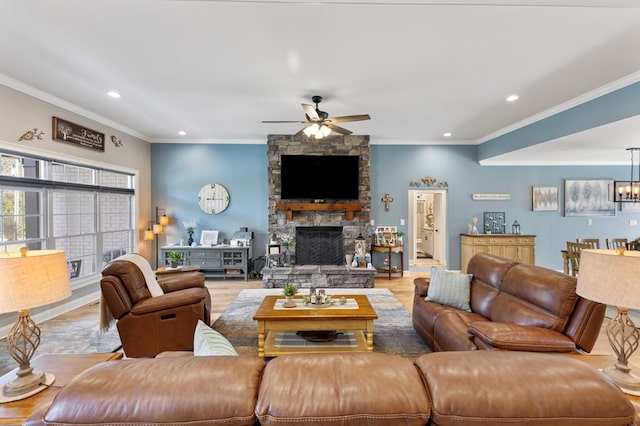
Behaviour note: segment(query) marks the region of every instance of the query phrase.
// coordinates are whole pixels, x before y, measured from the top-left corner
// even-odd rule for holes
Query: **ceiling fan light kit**
[[[335,125],[334,123],[350,122],[357,121],[369,120],[370,116],[368,114],[334,117],[330,118],[327,112],[319,110],[319,104],[322,100],[322,96],[316,95],[311,98],[315,106],[308,104],[302,104],[303,111],[305,112],[306,122],[297,120],[293,121],[261,121],[264,123],[301,123],[308,124],[294,135],[298,136],[302,134],[310,138],[321,139],[328,136],[333,132],[345,135],[349,135],[353,132],[345,128]]]

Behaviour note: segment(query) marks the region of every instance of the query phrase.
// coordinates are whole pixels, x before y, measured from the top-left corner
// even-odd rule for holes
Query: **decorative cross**
[[[394,201],[394,200],[388,193],[380,200],[385,203],[385,211],[389,211],[390,209],[390,203]]]

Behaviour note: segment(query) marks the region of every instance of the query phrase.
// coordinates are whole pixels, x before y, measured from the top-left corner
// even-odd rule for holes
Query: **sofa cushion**
[[[238,355],[236,351],[232,345],[222,334],[208,326],[203,321],[199,320],[198,321],[195,328],[194,337],[194,356],[203,356]]]
[[[254,410],[262,372],[265,365],[264,360],[252,357],[192,357],[142,358],[111,361],[96,365],[77,376],[62,388],[49,408],[38,418],[30,419],[27,424],[89,425],[197,425],[254,426],[256,421]]]
[[[563,273],[544,268],[526,264],[517,264],[507,271],[503,278],[500,288],[500,292],[492,306],[490,318],[494,321],[547,328],[557,331],[562,332],[577,301],[578,297],[576,293],[576,279]]]
[[[623,393],[597,370],[580,361],[556,354],[498,351],[468,351],[464,352],[443,352],[427,354],[416,359],[415,363],[423,375],[432,402],[432,425],[451,426],[474,424],[508,425],[523,424],[558,426],[599,425],[623,425],[634,424],[634,407]]]
[[[472,311],[469,304],[470,298],[470,284],[472,275],[449,271],[441,267],[431,267],[431,276],[425,300],[443,304],[467,311]]]
[[[468,328],[468,335],[473,336],[473,340],[477,347],[481,349],[494,349],[528,351],[537,352],[571,352],[575,350],[575,343],[568,337],[561,333],[544,328],[498,322],[486,321],[478,321],[470,324]]]
[[[390,425],[423,426],[429,421],[430,405],[419,373],[410,360],[397,356],[379,353],[356,353],[328,354],[313,354],[284,355],[270,361],[264,371],[256,408],[256,414],[262,426],[286,425],[359,426],[386,426]]]

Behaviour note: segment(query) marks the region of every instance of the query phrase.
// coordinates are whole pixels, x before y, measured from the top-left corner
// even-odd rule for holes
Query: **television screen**
[[[281,199],[328,200],[357,200],[359,196],[359,156],[339,155],[328,156],[316,155],[281,155]]]

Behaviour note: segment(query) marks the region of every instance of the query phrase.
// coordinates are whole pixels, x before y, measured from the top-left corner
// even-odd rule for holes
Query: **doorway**
[[[409,190],[409,224],[408,228],[409,272],[427,272],[432,265],[447,265],[447,252],[446,248],[447,234],[447,190],[434,190],[422,189],[424,190]]]

